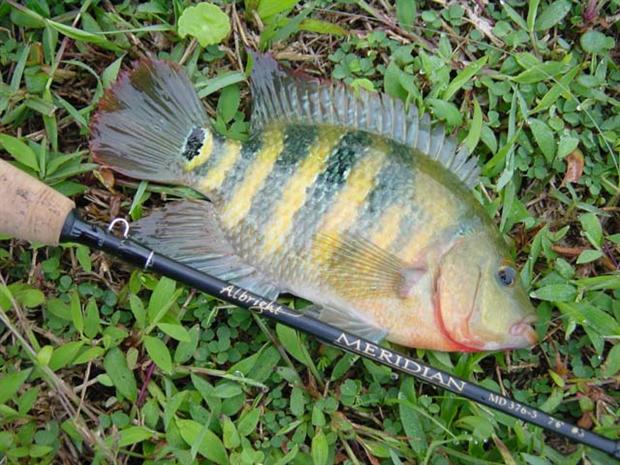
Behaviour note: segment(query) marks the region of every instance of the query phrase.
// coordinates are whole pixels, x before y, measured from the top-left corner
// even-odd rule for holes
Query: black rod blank
[[[590,446],[620,459],[620,441],[611,440],[556,418],[543,412],[486,389],[381,346],[272,301],[267,300],[251,292],[196,270],[159,254],[132,240],[119,238],[79,219],[74,212],[67,217],[60,240],[81,243],[114,255],[130,263],[166,276],[240,307],[254,311],[276,321],[314,336],[327,343],[415,377],[421,380],[550,431],[564,436],[576,442]]]

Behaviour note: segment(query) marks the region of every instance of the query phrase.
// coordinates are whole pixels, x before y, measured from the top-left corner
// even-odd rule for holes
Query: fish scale
[[[282,198],[286,184],[286,180],[291,178],[298,169],[308,155],[309,150],[316,141],[317,131],[313,128],[309,128],[298,125],[291,125],[282,129],[285,134],[283,150],[276,159],[275,164],[263,183],[262,187],[256,192],[251,201],[252,205],[245,218],[246,222],[257,225],[260,232],[265,233],[264,229],[273,217],[275,211]]]
[[[432,126],[429,117],[387,96],[359,89],[355,94],[341,85],[294,78],[277,66],[271,58],[256,55],[251,83],[254,100],[250,137],[244,144],[215,134],[189,80],[177,65],[158,61],[144,60],[107,90],[92,121],[91,151],[97,161],[133,178],[191,186],[210,200],[172,202],[132,227],[136,237],[157,251],[273,300],[286,291],[313,302],[310,314],[339,328],[374,341],[387,340],[408,346],[441,350],[475,351],[527,346],[535,340],[533,311],[501,235],[469,189],[477,182],[478,162],[439,126]]]

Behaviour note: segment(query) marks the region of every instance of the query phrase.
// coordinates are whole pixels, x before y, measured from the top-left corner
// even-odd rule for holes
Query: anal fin
[[[172,202],[132,225],[132,238],[161,254],[191,267],[248,290],[270,300],[275,300],[280,292],[276,285],[252,266],[246,263],[236,255],[220,226],[216,211],[212,204],[206,201],[180,201]]]
[[[357,312],[353,311],[344,310],[332,307],[323,307],[315,305],[304,308],[304,313],[342,330],[375,343],[381,342],[387,335],[387,330],[379,327],[361,317]]]

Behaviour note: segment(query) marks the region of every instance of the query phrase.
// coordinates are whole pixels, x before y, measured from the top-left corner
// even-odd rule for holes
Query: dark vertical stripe
[[[257,193],[252,201],[252,205],[245,220],[248,224],[252,224],[259,232],[262,225],[273,220],[272,216],[286,182],[298,168],[300,164],[308,155],[310,147],[316,142],[317,131],[315,126],[292,125],[285,128],[285,134],[284,147],[271,172],[265,181],[263,186]]]
[[[322,218],[331,205],[333,199],[344,185],[355,163],[365,155],[371,142],[370,134],[360,131],[351,131],[344,135],[341,141],[331,153],[325,169],[317,178],[316,182],[312,186],[304,206],[296,213],[290,233],[293,237],[292,242],[295,249],[302,247],[307,241],[311,239],[319,225]]]
[[[242,145],[241,152],[238,160],[230,171],[221,187],[222,199],[225,202],[231,198],[238,183],[242,182],[245,176],[247,170],[255,156],[262,146],[264,142],[264,133],[260,133],[255,135]]]
[[[378,222],[385,211],[392,206],[402,207],[403,214],[400,223],[401,237],[403,232],[408,230],[415,220],[411,212],[415,207],[412,203],[414,188],[414,174],[412,156],[402,145],[393,143],[389,145],[390,152],[385,165],[377,176],[376,183],[359,214],[356,224],[350,228],[350,232],[365,238],[368,232],[377,226]],[[397,246],[398,239],[389,247]]]

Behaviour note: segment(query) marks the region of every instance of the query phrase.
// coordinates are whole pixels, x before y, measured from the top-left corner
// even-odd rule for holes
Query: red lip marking
[[[433,296],[434,314],[440,330],[442,334],[454,347],[454,349],[463,352],[476,352],[480,350],[480,348],[466,345],[454,339],[450,334],[444,322],[441,310],[441,304],[439,284],[439,280],[441,275],[441,271],[438,271],[437,275],[434,280],[434,291]]]

